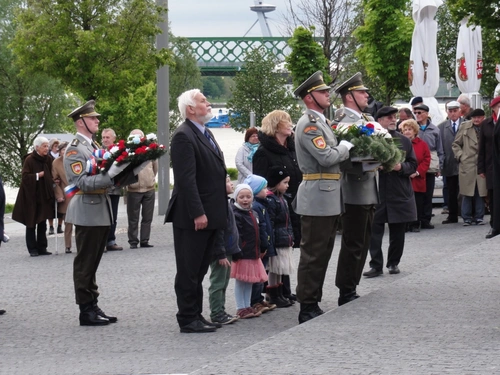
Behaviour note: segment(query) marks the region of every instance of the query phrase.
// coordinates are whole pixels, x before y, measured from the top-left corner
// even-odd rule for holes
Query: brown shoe
[[[108,246],[106,248],[107,251],[119,251],[123,250],[123,247],[119,246],[116,244]]]
[[[254,313],[264,313],[270,310],[268,307],[264,306],[265,305],[261,303],[257,303],[252,306]]]

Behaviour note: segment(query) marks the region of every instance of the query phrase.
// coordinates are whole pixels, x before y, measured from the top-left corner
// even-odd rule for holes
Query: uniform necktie
[[[205,128],[204,134],[207,139],[208,139],[212,146],[214,150],[218,153],[218,149],[215,143],[206,129]]]
[[[454,121],[452,125],[453,129],[453,133],[456,134],[456,129],[457,131],[456,127],[456,123]]]

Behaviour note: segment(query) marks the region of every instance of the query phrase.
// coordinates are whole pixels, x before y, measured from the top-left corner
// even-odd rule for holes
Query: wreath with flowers
[[[378,161],[386,171],[391,171],[396,165],[404,160],[404,152],[399,149],[399,140],[391,136],[389,132],[376,122],[370,122],[364,125],[350,124],[345,124],[333,125],[332,128],[338,140],[345,140],[351,142],[354,146],[350,151],[350,156],[352,161]]]
[[[100,149],[94,150],[93,155],[87,162],[86,169],[89,174],[93,175],[99,172],[104,173],[108,171],[113,164],[120,165],[124,163],[130,163],[127,169],[133,168],[141,164],[146,161],[155,160],[159,158],[166,153],[165,146],[158,143],[156,135],[151,133],[143,137],[136,135],[130,135],[127,140],[121,140],[105,149]]]

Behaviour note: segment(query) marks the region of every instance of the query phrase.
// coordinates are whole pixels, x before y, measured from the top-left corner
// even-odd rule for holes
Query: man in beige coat
[[[149,242],[155,204],[155,180],[158,170],[158,162],[157,160],[147,163],[146,167],[139,172],[138,177],[138,182],[127,186],[127,205],[128,227],[128,240],[131,249],[135,249],[139,246],[142,248],[154,247]],[[130,133],[130,137],[136,135],[142,138],[145,134],[139,129],[135,129]],[[142,216],[140,234],[139,233],[139,221],[141,214],[142,207]]]
[[[459,164],[459,185],[462,198],[461,215],[464,221],[463,226],[469,226],[473,224],[479,225],[483,225],[484,207],[484,202],[483,197],[487,197],[487,190],[486,179],[478,175],[477,166],[479,147],[479,134],[481,122],[484,120],[485,112],[481,109],[475,109],[468,114],[473,120],[462,123],[452,145],[452,149],[456,159]],[[473,201],[475,210],[472,213]]]

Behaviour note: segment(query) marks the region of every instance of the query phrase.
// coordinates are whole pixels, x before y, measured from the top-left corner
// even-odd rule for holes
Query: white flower
[[[373,121],[368,123],[365,125],[372,124],[374,127],[374,135],[379,135],[384,137],[385,138],[392,138],[392,137],[389,132],[378,123],[378,122]]]
[[[110,150],[111,153],[113,154],[117,152],[118,150],[119,152],[119,147],[117,146],[113,146]]]
[[[141,139],[140,135],[136,134],[132,135],[131,134],[128,138],[128,141],[129,143],[138,144],[140,143],[140,137]]]
[[[156,134],[152,133],[150,133],[146,135],[146,139],[149,140],[151,140],[152,141],[157,139]]]

